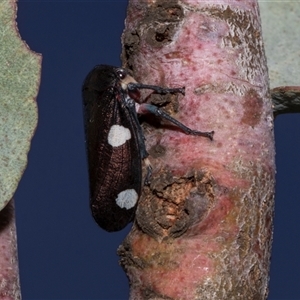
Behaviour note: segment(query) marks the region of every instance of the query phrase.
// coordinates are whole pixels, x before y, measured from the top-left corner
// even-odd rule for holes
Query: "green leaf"
[[[35,99],[37,95],[40,81],[41,63],[41,55],[32,52],[24,41],[22,41],[17,30],[16,15],[17,6],[14,0],[0,0],[0,7],[0,93],[0,210],[4,207],[13,196],[18,184],[27,164],[27,155],[30,147],[30,143],[37,124],[37,105]]]

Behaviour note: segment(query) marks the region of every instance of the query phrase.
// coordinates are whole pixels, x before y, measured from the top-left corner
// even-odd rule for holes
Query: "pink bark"
[[[146,186],[140,200],[133,229],[120,248],[121,262],[129,277],[131,288],[131,299],[266,299],[268,292],[268,278],[272,230],[275,166],[274,159],[273,116],[269,92],[267,68],[262,39],[258,4],[255,0],[241,1],[146,1],[132,0],[129,4],[125,30],[123,36],[123,59],[125,67],[133,69],[135,78],[140,82],[171,87],[186,86],[186,95],[153,100],[164,104],[170,103],[163,108],[189,127],[203,131],[215,131],[213,143],[204,137],[189,136],[165,126],[165,130],[154,128],[152,119],[144,126],[153,174],[150,188]]]
[[[7,205],[0,213],[0,300],[14,300],[22,298],[20,294],[18,261],[17,252],[16,231],[14,215],[14,210],[13,199]]]

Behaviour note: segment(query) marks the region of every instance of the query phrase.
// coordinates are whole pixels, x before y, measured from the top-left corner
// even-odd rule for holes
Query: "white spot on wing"
[[[110,129],[109,133],[108,134],[108,143],[113,147],[117,147],[122,145],[128,140],[131,138],[131,134],[129,129],[125,127],[118,125],[113,125]]]
[[[138,196],[137,192],[133,189],[128,189],[119,193],[117,198],[116,199],[116,204],[121,208],[132,209],[130,208],[134,207],[137,202],[138,198]]]

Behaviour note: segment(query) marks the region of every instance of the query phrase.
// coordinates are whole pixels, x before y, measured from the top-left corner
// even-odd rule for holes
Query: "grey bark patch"
[[[172,176],[171,172],[165,172],[154,177],[150,185],[151,191],[146,192],[144,197],[140,200],[136,216],[137,223],[142,230],[149,235],[158,240],[173,238],[177,238],[183,235],[190,227],[200,223],[205,217],[215,201],[216,184],[211,176],[208,172],[200,172],[188,177],[176,178]]]
[[[143,36],[143,38],[148,44],[154,48],[160,48],[171,42],[179,24],[184,16],[183,8],[178,3],[178,1],[170,0],[172,1],[159,0],[149,9],[144,7],[149,5],[146,3],[139,3],[139,11],[144,11],[145,15],[144,16],[132,31],[126,31],[123,35],[123,45],[122,60],[129,69],[132,65],[132,58],[134,53],[139,51],[140,41],[140,37]]]

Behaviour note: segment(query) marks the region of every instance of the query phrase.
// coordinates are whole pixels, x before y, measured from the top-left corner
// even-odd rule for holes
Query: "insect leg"
[[[152,175],[152,167],[150,162],[148,158],[147,158],[149,155],[147,151],[146,152],[145,139],[142,129],[138,120],[137,114],[134,107],[134,110],[132,107],[128,107],[130,114],[132,117],[133,125],[135,128],[137,134],[137,138],[138,146],[140,153],[141,157],[144,161],[147,168],[147,172],[144,183],[145,185],[149,185],[150,183],[150,179]]]
[[[128,83],[127,87],[129,91],[134,91],[138,89],[149,89],[154,91],[160,94],[175,93],[180,93],[184,95],[185,93],[185,89],[184,87],[180,88],[165,88],[153,85],[149,85],[138,83]]]
[[[141,127],[139,123],[135,123],[137,124],[138,140],[139,147],[141,155],[141,157],[144,161],[147,168],[147,173],[144,182],[145,185],[149,185],[152,174],[152,167],[150,162],[148,158],[149,155],[147,151],[146,150],[145,142],[145,138]],[[138,121],[137,117],[136,118]],[[136,114],[135,115],[136,117]]]
[[[206,137],[210,139],[211,140],[213,140],[213,137],[214,131],[208,132],[204,132],[193,130],[183,124],[168,114],[164,111],[153,105],[149,104],[141,104],[139,108],[138,114],[139,113],[151,113],[155,115],[163,118],[169,121],[184,131],[186,134],[191,135],[196,135]]]
[[[145,185],[149,185],[150,183],[150,179],[152,175],[152,167],[150,162],[148,158],[145,158],[144,161],[146,165],[147,169],[147,172],[144,183]]]

